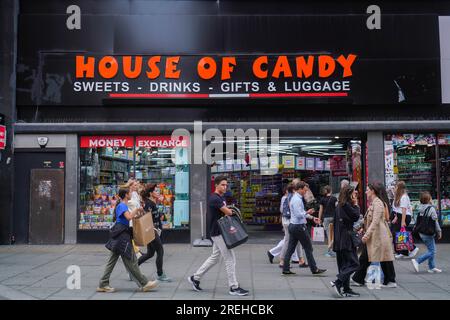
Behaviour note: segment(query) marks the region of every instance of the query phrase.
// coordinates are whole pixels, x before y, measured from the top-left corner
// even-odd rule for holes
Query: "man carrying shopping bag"
[[[229,290],[229,294],[232,295],[244,296],[248,295],[248,291],[240,288],[236,277],[235,265],[236,265],[235,253],[232,249],[228,249],[220,232],[218,221],[222,216],[222,215],[231,216],[233,213],[231,209],[227,208],[225,199],[223,197],[227,189],[228,184],[226,176],[217,176],[214,181],[215,185],[215,192],[210,196],[208,209],[209,211],[209,224],[211,232],[211,239],[213,243],[213,250],[211,255],[195,273],[191,276],[188,279],[195,291],[201,291],[200,284],[200,280],[206,273],[210,269],[219,262],[221,256],[224,258],[226,270],[228,278]]]

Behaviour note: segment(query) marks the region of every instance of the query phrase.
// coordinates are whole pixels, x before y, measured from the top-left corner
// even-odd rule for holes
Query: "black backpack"
[[[429,206],[421,216],[419,212],[419,215],[417,217],[416,226],[415,224],[414,231],[415,235],[418,236],[420,232],[421,233],[425,235],[429,235],[431,236],[435,234],[436,232],[436,223],[432,218],[431,214],[430,213],[432,206]]]
[[[290,209],[290,202],[292,198],[293,194],[291,193],[289,193],[285,200],[284,204],[283,202],[283,206],[282,211],[283,209],[282,215],[284,218],[289,219],[291,218]]]

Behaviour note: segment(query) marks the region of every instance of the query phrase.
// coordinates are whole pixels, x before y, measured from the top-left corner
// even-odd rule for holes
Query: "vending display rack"
[[[398,180],[404,181],[410,198],[413,211],[413,223],[415,223],[420,203],[420,193],[424,191],[429,191],[434,199],[436,199],[436,192],[435,159],[432,159],[433,157],[432,147],[422,146],[420,146],[399,148],[394,157],[394,161],[397,173]]]
[[[442,226],[450,226],[450,145],[440,145],[440,154],[439,158],[440,162],[440,179],[441,209],[441,218]]]

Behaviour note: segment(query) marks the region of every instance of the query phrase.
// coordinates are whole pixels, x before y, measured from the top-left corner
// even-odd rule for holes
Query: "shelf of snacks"
[[[412,223],[414,223],[417,216],[420,203],[420,193],[424,191],[429,191],[434,199],[436,199],[435,189],[436,189],[435,163],[434,146],[420,145],[418,146],[412,146],[402,147],[397,149],[394,158],[394,172],[396,173],[398,180],[401,180],[405,182],[408,194],[410,198],[413,211],[413,219]]]
[[[93,192],[85,192],[80,194],[80,211],[79,230],[89,230],[108,229],[112,226],[113,222],[114,207],[116,206],[118,187],[113,185],[98,185],[94,187]]]

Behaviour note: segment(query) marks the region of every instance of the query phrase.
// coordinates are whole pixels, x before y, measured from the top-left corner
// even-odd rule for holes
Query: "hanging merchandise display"
[[[433,199],[433,202],[438,208],[436,176],[436,154],[435,149],[436,137],[431,134],[422,134],[418,135],[410,134],[399,134],[386,137],[388,154],[385,166],[389,169],[392,162],[391,151],[391,142],[393,149],[393,178],[390,171],[386,171],[386,180],[392,184],[388,185],[391,197],[394,195],[393,188],[396,181],[404,181],[410,198],[413,211],[413,215],[412,224],[414,224],[417,216],[420,204],[420,193],[424,191],[429,191]]]

